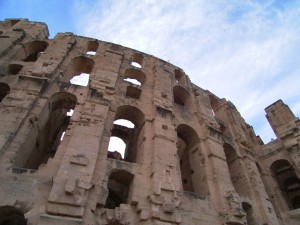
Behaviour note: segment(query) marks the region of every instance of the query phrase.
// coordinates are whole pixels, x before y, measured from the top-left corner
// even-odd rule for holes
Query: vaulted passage
[[[116,171],[115,171],[110,174],[107,187],[109,192],[108,196],[106,201],[105,208],[113,209],[120,206],[120,204],[126,204],[128,199],[128,197],[130,190],[130,186],[132,182],[134,175],[124,170],[118,170]]]
[[[67,112],[74,108],[76,104],[77,100],[76,96],[70,93],[64,92],[60,92],[55,94],[50,98],[49,103],[50,112],[46,123],[38,133],[35,144],[32,149],[28,158],[24,165],[25,168],[34,169],[38,169],[40,165],[47,162],[49,158],[53,158],[59,145],[61,142],[63,133],[66,131],[68,126],[70,122],[70,116],[67,115]]]
[[[177,153],[179,157],[180,169],[181,170],[182,186],[184,191],[194,192],[200,195],[208,195],[208,189],[206,177],[205,172],[205,161],[202,154],[200,153],[199,138],[195,130],[189,126],[184,124],[182,124],[177,127]]]
[[[273,177],[276,181],[278,185],[278,186],[287,202],[288,205],[290,209],[295,209],[300,208],[300,180],[297,176],[293,167],[287,160],[282,159],[276,161],[272,163],[271,168],[271,172]]]
[[[239,161],[238,155],[237,154],[235,150],[232,146],[226,143],[223,146],[224,151],[226,158],[226,160],[231,178],[232,183],[236,192],[245,196],[247,196],[248,190],[247,182],[243,173],[243,169]]]

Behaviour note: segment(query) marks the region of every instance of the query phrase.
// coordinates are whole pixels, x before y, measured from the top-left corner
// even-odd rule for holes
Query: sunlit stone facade
[[[59,33],[52,39],[48,39],[49,34],[46,24],[22,19],[8,19],[0,22],[0,206],[0,225],[27,224],[46,225],[50,224],[169,225],[214,225],[218,224],[279,225],[295,225],[300,223],[300,130],[300,123],[287,106],[280,100],[266,108],[267,117],[278,139],[265,144],[255,134],[251,126],[245,122],[233,103],[193,84],[183,70],[156,57],[114,44],[68,33]],[[121,156],[117,145],[114,152],[108,152],[110,137],[118,137],[126,144],[125,157]],[[83,73],[89,74],[88,86],[73,85],[69,80]],[[123,118],[134,123],[133,129],[113,122]],[[68,114],[73,109],[73,115]]]

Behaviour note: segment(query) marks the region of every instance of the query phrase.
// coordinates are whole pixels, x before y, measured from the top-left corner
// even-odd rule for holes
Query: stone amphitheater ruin
[[[49,33],[46,23],[31,22],[26,19],[9,19],[0,22],[0,178],[0,225],[50,224],[147,225],[243,225],[293,225],[300,224],[300,121],[280,99],[266,108],[267,118],[278,138],[265,145],[256,135],[231,102],[193,84],[183,70],[169,63],[150,55],[118,45],[68,33],[59,33],[52,39],[48,39]],[[126,145],[124,158],[117,152],[108,152],[110,137],[119,137]],[[82,73],[90,74],[88,86],[72,84],[69,80]],[[135,127],[127,127],[113,122],[120,119],[131,121]],[[70,117],[70,110],[75,111]]]

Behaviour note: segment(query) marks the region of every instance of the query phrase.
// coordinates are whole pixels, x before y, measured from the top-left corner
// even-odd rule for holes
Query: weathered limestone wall
[[[37,224],[41,225],[56,224],[143,224],[147,225],[198,224],[204,225],[221,224],[300,224],[300,188],[299,121],[281,100],[266,108],[268,119],[278,139],[264,145],[231,102],[193,84],[183,70],[156,57],[114,44],[66,33],[59,33],[52,40],[48,38],[48,27],[43,23],[31,22],[25,19],[10,19],[0,22],[0,122],[0,224]],[[118,152],[108,152],[110,137],[120,137],[126,145],[124,160]],[[69,80],[82,73],[89,74],[88,86],[72,84]],[[134,128],[115,124],[120,118],[133,122]],[[73,116],[69,115],[70,110],[74,110]],[[140,84],[132,83],[132,78]]]

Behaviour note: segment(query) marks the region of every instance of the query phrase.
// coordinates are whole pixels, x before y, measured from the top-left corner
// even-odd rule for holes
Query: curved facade
[[[52,39],[48,39],[49,34],[46,24],[20,19],[9,19],[0,22],[0,122],[0,224],[33,224],[46,225],[50,224],[169,225],[255,224],[286,225],[300,224],[300,178],[299,121],[281,100],[266,108],[267,117],[277,136],[276,140],[264,145],[251,126],[247,124],[231,102],[193,84],[183,70],[156,57],[114,44],[66,33],[59,33]],[[117,151],[107,151],[111,137],[120,138],[125,145],[124,157]],[[87,86],[77,85],[70,81],[84,72],[89,79]],[[126,126],[113,121],[128,120],[133,126]]]

